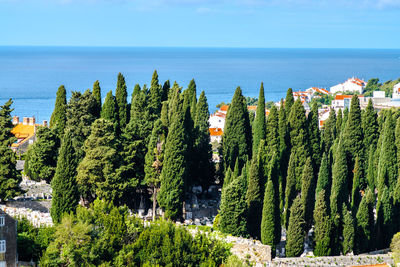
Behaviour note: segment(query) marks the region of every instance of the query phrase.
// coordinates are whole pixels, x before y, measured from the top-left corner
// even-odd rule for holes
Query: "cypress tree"
[[[370,148],[368,147],[372,145],[376,146],[379,136],[378,127],[377,114],[374,109],[373,106],[372,99],[369,99],[369,101],[364,114],[362,123],[364,135],[364,144],[365,148]]]
[[[58,89],[56,98],[55,107],[50,120],[50,128],[52,129],[56,129],[57,132],[60,139],[63,136],[66,125],[67,118],[66,115],[67,105],[66,94],[66,90],[63,84]]]
[[[253,147],[253,155],[257,155],[258,151],[258,147],[260,142],[260,140],[265,139],[266,135],[266,128],[265,107],[265,103],[264,90],[263,83],[261,83],[261,87],[260,88],[258,101],[256,115],[253,128],[254,128]]]
[[[264,162],[269,162],[272,158],[272,156],[275,152],[278,156],[280,146],[279,131],[279,118],[278,111],[276,107],[277,106],[273,106],[270,111],[266,124],[266,142],[267,146],[266,148],[267,156],[267,160]]]
[[[168,96],[171,86],[170,87],[170,82],[168,79],[167,81],[165,81],[163,86],[162,88],[161,95],[161,99],[162,103],[163,101],[167,101],[168,100]]]
[[[379,158],[378,169],[377,174],[378,190],[382,190],[384,185],[388,186],[390,192],[392,192],[396,184],[398,175],[398,171],[397,152],[395,144],[395,127],[393,117],[390,111],[389,112],[384,123],[383,133],[382,140],[381,148]]]
[[[347,167],[346,154],[342,145],[340,141],[337,149],[337,153],[335,161],[332,172],[332,184],[330,200],[330,208],[332,216],[335,222],[341,213],[342,215],[342,210],[341,210],[343,203],[347,203],[349,196],[347,184]]]
[[[260,164],[260,160],[258,158],[254,157],[251,162],[249,180],[246,195],[246,201],[248,213],[247,223],[248,231],[251,237],[256,239],[260,239],[261,228],[262,209],[263,211],[262,200],[262,188],[263,186],[261,181],[263,180],[259,164]]]
[[[101,112],[101,118],[108,120],[113,124],[116,134],[119,130],[118,108],[115,97],[113,95],[111,90],[107,93]]]
[[[397,151],[397,160],[399,168],[400,166],[400,117],[399,117],[396,122],[395,135],[395,140]],[[400,167],[399,169],[399,177],[400,175]]]
[[[77,160],[74,154],[75,152],[72,143],[72,136],[71,132],[67,130],[63,138],[57,163],[56,173],[51,183],[53,191],[52,203],[50,212],[54,223],[58,223],[61,221],[63,214],[75,213],[79,200],[79,194],[76,179]]]
[[[127,89],[124,76],[120,73],[118,75],[116,93],[115,98],[116,96],[116,101],[118,109],[118,112],[119,126],[121,129],[124,128],[129,121],[128,105],[127,100]]]
[[[16,169],[16,161],[15,154],[10,148],[11,145],[16,139],[11,132],[13,125],[11,119],[11,113],[14,109],[11,109],[12,101],[10,98],[4,105],[0,106],[0,173],[0,202],[3,202],[8,199],[16,196],[22,193],[19,185],[22,179],[20,173]]]
[[[193,185],[195,181],[194,177],[195,175],[195,171],[197,162],[195,162],[195,141],[196,132],[194,128],[194,122],[191,115],[190,110],[190,96],[188,90],[185,90],[182,95],[183,95],[183,107],[184,119],[185,137],[185,141],[187,148],[186,156],[187,158],[187,172],[185,184],[185,191],[190,189],[189,188]]]
[[[355,252],[358,254],[368,252],[371,246],[374,224],[373,202],[372,204],[367,199],[372,197],[372,191],[369,189],[367,189],[366,194],[362,198],[356,216],[356,224],[355,247]]]
[[[362,185],[362,180],[363,180],[361,176],[360,165],[359,157],[357,157],[356,160],[354,169],[353,174],[354,172],[352,190],[351,201],[351,205],[353,213],[355,214],[360,203],[361,199],[360,191],[362,188],[361,183]]]
[[[239,161],[239,169],[243,166],[247,159],[247,158],[251,158],[251,145],[252,143],[251,128],[247,109],[245,99],[239,86],[236,90],[229,108],[227,114],[222,142],[222,153],[225,169],[229,167],[233,168],[237,157]]]
[[[344,125],[343,124],[343,116],[342,109],[339,109],[337,116],[336,125],[336,136],[340,136],[341,132],[342,129]]]
[[[331,182],[329,165],[328,160],[326,153],[324,153],[322,159],[318,175],[316,190],[315,196],[317,197],[318,196],[320,191],[325,190],[324,195],[326,198],[325,200],[328,204],[331,188]]]
[[[394,233],[393,228],[394,228],[393,221],[393,199],[387,186],[385,184],[384,187],[378,191],[378,201],[376,206],[377,218],[376,220],[377,248],[380,249],[388,248],[392,237]]]
[[[310,228],[311,228],[313,220],[313,214],[315,198],[315,186],[313,166],[312,165],[311,158],[309,157],[306,162],[304,166],[304,169],[302,175],[302,181],[301,198],[304,209],[305,229],[307,233]]]
[[[289,88],[287,91],[287,92],[284,105],[286,112],[286,117],[289,118],[291,110],[292,107],[295,101],[294,100],[292,88]]]
[[[286,257],[299,257],[303,253],[304,247],[304,241],[305,233],[304,229],[305,225],[304,216],[304,210],[301,199],[299,194],[294,200],[292,205],[290,209],[290,216],[288,229],[287,233],[286,250]]]
[[[164,101],[162,104],[161,116],[160,117],[162,123],[164,128],[168,129],[169,124],[168,115],[168,101]]]
[[[321,141],[319,128],[318,111],[318,106],[316,102],[315,101],[313,105],[307,119],[308,121],[308,131],[310,142],[311,154],[315,170],[318,170],[319,166],[321,162],[321,150],[320,145]]]
[[[374,190],[376,185],[375,176],[376,170],[375,161],[375,157],[376,147],[372,145],[371,145],[369,150],[368,159],[367,179],[367,183],[369,188],[372,190]]]
[[[94,82],[93,87],[93,95],[97,103],[95,112],[96,118],[99,118],[100,116],[102,105],[101,90],[100,85],[98,80]]]
[[[296,192],[296,178],[295,167],[297,162],[297,158],[295,153],[292,152],[290,157],[289,164],[286,181],[285,196],[284,219],[286,229],[288,229],[289,220],[290,214],[290,208],[292,205],[292,203],[296,196],[298,192],[297,190]]]
[[[344,255],[345,255],[353,251],[354,245],[354,237],[355,233],[354,226],[354,220],[351,212],[347,210],[347,206],[343,203],[343,209],[342,207],[343,213],[343,236],[342,251]]]
[[[194,122],[196,119],[196,110],[197,100],[196,95],[197,93],[196,88],[196,84],[194,80],[195,79],[192,79],[189,84],[187,89],[188,97],[190,104],[190,113]]]
[[[152,117],[157,118],[160,116],[162,101],[161,91],[162,89],[160,85],[159,86],[159,81],[157,72],[156,69],[153,73],[149,95],[149,110]]]
[[[202,91],[196,106],[195,119],[194,126],[195,124],[195,133],[194,152],[193,154],[194,158],[193,171],[195,183],[201,185],[206,188],[214,182],[215,169],[214,164],[212,160],[212,148],[210,142],[209,128],[209,124],[208,120],[210,115],[206,96],[204,91]]]
[[[333,144],[336,137],[337,131],[337,122],[335,110],[331,109],[327,121],[324,123],[324,127],[322,135],[322,141],[324,146],[325,152],[325,153],[329,153],[329,151]]]
[[[278,208],[279,213],[279,207],[276,207],[277,199],[275,199],[276,194],[272,180],[268,179],[267,185],[264,196],[264,201],[262,211],[261,234],[261,241],[263,244],[271,246],[272,255],[274,255],[276,243],[276,228],[278,227],[277,222],[280,224],[276,217],[276,209]]]
[[[338,129],[339,134],[341,134],[346,126],[347,121],[348,119],[349,113],[349,109],[346,107],[343,111],[342,120],[340,133],[339,131]]]
[[[279,111],[279,120],[278,124],[279,132],[279,147],[280,169],[280,180],[279,184],[280,202],[281,211],[283,212],[284,208],[285,191],[286,185],[286,180],[289,160],[290,154],[290,144],[288,128],[286,117],[285,107],[282,105]],[[283,103],[283,100],[280,101]]]
[[[185,138],[184,115],[182,111],[182,100],[177,100],[173,108],[176,112],[173,113],[171,124],[168,131],[168,136],[166,141],[163,168],[161,174],[161,184],[160,191],[158,195],[158,202],[165,212],[164,217],[171,219],[178,219],[182,213],[182,204],[184,196],[184,190],[187,171],[186,167],[187,165],[186,155],[187,151],[187,146],[185,142]]]
[[[326,200],[327,198],[325,194],[325,189],[321,189],[317,194],[316,202],[313,216],[315,224],[314,225],[315,229],[314,231],[315,235],[314,238],[315,242],[315,246],[313,252],[316,257],[322,256],[331,256],[331,247],[330,249],[331,242],[331,238],[332,222],[330,217],[328,208]]]

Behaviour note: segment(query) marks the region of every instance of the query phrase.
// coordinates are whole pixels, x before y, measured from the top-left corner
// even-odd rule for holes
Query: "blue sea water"
[[[196,81],[198,93],[205,89],[211,111],[215,111],[215,105],[222,101],[229,102],[237,86],[241,86],[246,96],[257,97],[261,81],[265,83],[266,99],[276,101],[285,96],[287,88],[291,87],[295,90],[302,90],[312,86],[329,87],[343,81],[349,77],[356,76],[367,80],[376,77],[383,81],[400,78],[400,50],[358,49],[257,49],[235,48],[110,48],[88,47],[0,47],[0,106],[9,98],[13,98],[14,114],[21,116],[35,116],[40,121],[49,119],[54,106],[56,91],[61,84],[65,85],[69,95],[72,90],[82,91],[92,87],[94,81],[99,79],[103,96],[110,90],[115,90],[118,71],[123,73],[126,79],[129,94],[136,83],[149,85],[153,71],[157,69],[161,83],[170,78],[171,82],[176,81],[185,89],[192,78]]]

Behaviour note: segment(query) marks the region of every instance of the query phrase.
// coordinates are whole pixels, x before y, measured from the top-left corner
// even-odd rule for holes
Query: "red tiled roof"
[[[209,128],[210,136],[222,136],[223,134],[223,130],[220,128]]]
[[[222,105],[220,108],[221,111],[227,111],[229,107],[228,105]]]

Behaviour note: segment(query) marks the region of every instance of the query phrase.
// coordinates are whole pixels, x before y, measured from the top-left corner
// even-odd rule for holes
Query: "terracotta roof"
[[[335,100],[339,100],[350,99],[354,96],[352,95],[336,95],[335,98]]]
[[[229,107],[228,105],[222,105],[220,108],[221,111],[227,111]]]
[[[249,110],[256,111],[257,107],[258,106],[247,106],[248,111]]]
[[[15,137],[19,139],[17,143],[13,143],[12,146],[13,147],[18,147],[21,143],[25,142],[25,140],[30,138],[34,135],[36,126],[40,126],[38,124],[34,125],[25,125],[22,123],[18,123],[11,131],[11,133],[13,133]]]
[[[220,128],[209,128],[210,136],[222,136],[223,134],[223,130]]]

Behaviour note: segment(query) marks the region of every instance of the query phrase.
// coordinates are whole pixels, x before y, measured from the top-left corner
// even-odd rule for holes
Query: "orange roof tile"
[[[258,106],[247,106],[248,111],[249,110],[256,111],[257,107]]]
[[[23,139],[21,142],[15,143],[12,144],[12,147],[17,147],[27,139],[31,138],[34,135],[35,131],[35,127],[39,125],[35,124],[37,125],[24,125],[23,123],[19,123],[11,130],[11,134],[12,132],[16,138],[17,137],[19,139]]]
[[[210,136],[222,136],[223,134],[223,130],[220,128],[209,128]]]
[[[336,95],[335,98],[335,100],[343,100],[349,98],[351,99],[353,96],[351,95]]]
[[[221,111],[227,111],[229,107],[228,105],[222,105],[220,108]]]

